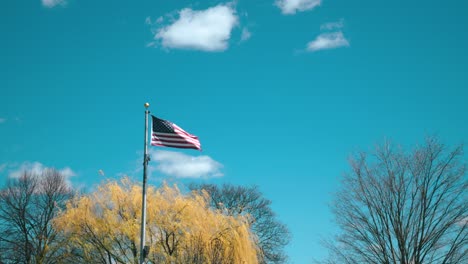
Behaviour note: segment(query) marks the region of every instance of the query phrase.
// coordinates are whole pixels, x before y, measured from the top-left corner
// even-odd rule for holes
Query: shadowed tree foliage
[[[341,230],[338,236],[327,244],[331,250],[331,256],[325,263],[383,263],[416,264],[438,263],[445,264],[468,263],[468,212],[466,168],[462,161],[462,146],[450,150],[435,139],[427,139],[425,143],[408,153],[398,148],[394,149],[388,144],[378,148],[372,155],[360,154],[351,161],[352,171],[344,177],[342,189],[337,196],[333,207],[337,222]]]
[[[256,186],[250,187],[227,185],[219,186],[211,184],[202,184],[200,185],[192,184],[189,189],[196,190],[202,190],[208,193],[210,197],[210,206],[225,213],[227,215],[233,216],[246,215],[250,217],[250,225],[252,232],[258,237],[257,244],[260,249],[259,256],[260,263],[286,263],[287,257],[284,252],[284,247],[290,242],[290,235],[289,231],[285,225],[278,221],[271,207],[271,201],[265,198]]]
[[[209,196],[205,193],[193,193],[189,195],[183,195],[177,188],[164,185],[160,188],[149,187],[147,191],[147,244],[150,249],[146,263],[189,264],[213,264],[236,263],[257,264],[257,248],[254,242],[256,238],[250,233],[248,221],[248,217],[240,216],[227,216],[218,211],[209,208]],[[141,208],[141,186],[125,178],[120,182],[110,181],[98,187],[97,191],[77,198],[67,204],[67,207],[60,216],[55,219],[55,226],[69,237],[68,250],[73,263],[139,263],[139,243]]]
[[[31,172],[24,172],[19,178],[9,179],[6,185],[0,192],[0,263],[61,263],[63,252],[63,246],[66,242],[62,236],[52,227],[52,220],[59,211],[72,196],[72,191],[68,186],[63,175],[59,172],[53,169],[48,169],[39,174]]]

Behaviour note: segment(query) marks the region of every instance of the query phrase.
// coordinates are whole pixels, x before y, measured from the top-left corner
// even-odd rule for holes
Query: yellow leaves
[[[163,184],[160,188],[148,187],[147,192],[147,230],[146,244],[151,248],[147,259],[152,263],[246,263],[253,264],[258,263],[257,252],[253,236],[249,230],[248,219],[243,216],[229,216],[210,209],[207,193],[192,193],[186,196],[175,186],[170,186]],[[122,261],[127,263],[134,262],[138,257],[141,211],[141,186],[124,177],[120,182],[109,181],[98,187],[97,191],[69,202],[66,209],[55,221],[56,227],[69,235],[74,244],[85,252],[100,251],[104,250],[117,262]]]

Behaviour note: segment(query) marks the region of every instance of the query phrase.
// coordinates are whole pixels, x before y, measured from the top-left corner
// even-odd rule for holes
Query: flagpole
[[[140,249],[140,264],[144,263],[146,253],[145,250],[145,240],[146,218],[146,194],[147,172],[147,165],[150,159],[147,152],[148,136],[148,116],[149,112],[148,108],[150,103],[144,103],[145,109],[145,127],[144,146],[143,169],[143,178],[142,201],[142,211],[141,226]]]

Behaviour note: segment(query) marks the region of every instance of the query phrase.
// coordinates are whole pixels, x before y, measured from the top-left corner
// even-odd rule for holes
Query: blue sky
[[[61,169],[75,186],[90,189],[105,178],[117,178],[126,174],[137,180],[141,179],[141,158],[143,145],[144,103],[149,101],[152,114],[172,121],[200,138],[204,152],[152,148],[151,183],[158,184],[163,180],[183,184],[191,182],[228,183],[247,185],[256,184],[272,202],[279,217],[292,231],[293,239],[287,250],[291,263],[307,263],[327,255],[319,241],[336,231],[328,205],[340,184],[339,177],[348,169],[347,158],[355,151],[372,149],[374,145],[389,139],[408,147],[420,142],[428,135],[438,135],[444,143],[451,145],[466,142],[468,138],[468,30],[468,1],[456,0],[373,1],[325,0],[185,1],[143,0],[139,1],[107,0],[16,0],[3,2],[0,11],[0,133],[0,175],[2,182],[26,168],[40,171],[47,166]]]

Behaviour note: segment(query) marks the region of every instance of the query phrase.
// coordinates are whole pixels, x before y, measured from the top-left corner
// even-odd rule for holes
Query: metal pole
[[[142,210],[141,227],[140,250],[140,264],[143,264],[145,259],[145,239],[146,219],[146,193],[147,171],[147,165],[149,161],[149,157],[147,152],[148,134],[148,116],[149,112],[148,108],[150,103],[145,103],[145,127],[144,146],[143,169],[143,179],[142,202]]]

